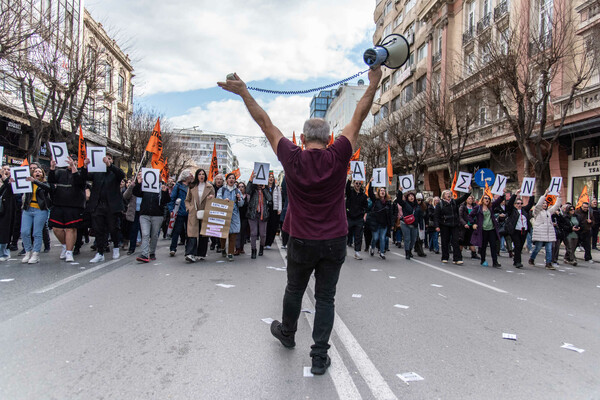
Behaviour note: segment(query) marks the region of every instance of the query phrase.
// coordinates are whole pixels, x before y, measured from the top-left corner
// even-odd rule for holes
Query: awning
[[[495,147],[497,146],[506,144],[516,142],[515,136],[511,134],[506,136],[505,136],[496,140],[491,141],[487,143],[486,142],[486,147],[489,148]]]
[[[29,122],[27,119],[17,116],[12,113],[0,109],[0,116],[7,118],[24,125],[29,126],[30,126]]]
[[[460,165],[466,165],[471,164],[477,162],[489,160],[491,156],[489,152],[484,153],[486,154],[482,154],[462,159],[459,162]]]
[[[448,168],[448,164],[446,163],[442,163],[444,164],[439,164],[435,165],[427,166],[427,172],[433,172],[446,169]]]

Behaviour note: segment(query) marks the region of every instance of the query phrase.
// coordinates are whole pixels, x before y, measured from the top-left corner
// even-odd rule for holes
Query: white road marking
[[[426,266],[436,270],[456,277],[475,284],[489,289],[495,291],[499,293],[509,293],[506,291],[501,289],[484,283],[476,280],[444,269],[430,264],[416,259],[412,259],[412,261]],[[392,252],[393,254],[398,256],[404,258],[404,256],[396,252]]]
[[[336,311],[335,316],[334,330],[340,340],[348,352],[359,372],[369,387],[373,395],[376,399],[397,400],[397,398],[373,363]],[[329,369],[333,381],[340,399],[360,399],[362,398],[347,368],[333,343],[332,342],[329,352],[333,363]],[[303,308],[309,308],[305,303],[309,303],[312,309],[316,308],[308,296],[305,296],[303,300]],[[285,262],[285,254],[281,247],[281,242],[279,238],[276,238],[281,255]],[[313,326],[312,315],[305,314],[312,330]],[[314,292],[310,284],[306,289],[314,298]]]
[[[62,280],[56,282],[52,284],[41,289],[37,290],[31,293],[38,294],[42,294],[55,289],[61,286],[71,282],[101,269],[109,266],[119,261],[123,260],[123,257],[118,259],[112,260],[101,264],[97,266],[74,275],[68,277]],[[130,257],[129,255],[124,257]]]

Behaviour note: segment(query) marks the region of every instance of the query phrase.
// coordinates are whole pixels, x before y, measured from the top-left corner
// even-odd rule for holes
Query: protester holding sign
[[[498,223],[493,211],[506,198],[500,195],[493,203],[489,195],[484,194],[479,203],[474,209],[469,218],[473,225],[473,234],[471,240],[471,244],[479,247],[480,257],[480,265],[484,267],[489,266],[485,259],[486,255],[487,245],[489,244],[494,268],[502,268],[498,261],[497,242],[500,239]]]
[[[258,253],[259,257],[263,255],[264,248],[266,241],[266,236],[267,222],[269,218],[269,209],[268,204],[273,201],[270,191],[263,185],[257,185],[253,184],[254,172],[251,176],[247,186],[247,192],[250,198],[247,214],[248,220],[250,226],[251,258],[255,259],[257,256],[256,239],[260,236],[260,245]]]
[[[358,260],[362,260],[360,254],[362,243],[362,239],[368,204],[368,199],[363,188],[363,182],[359,180],[354,180],[348,179],[346,186],[346,212],[348,224],[348,234],[353,238],[353,242],[355,253],[354,258]]]
[[[220,239],[220,245],[223,250],[222,251],[223,256],[227,256],[227,260],[231,262],[235,259],[233,256],[235,248],[236,240],[241,228],[241,224],[239,208],[244,205],[244,199],[241,192],[235,185],[236,178],[234,173],[226,174],[225,185],[218,190],[216,198],[228,200],[234,203],[233,211],[228,236],[228,244],[227,251],[225,246],[227,239],[223,238]]]
[[[113,243],[113,259],[117,259],[120,257],[119,246],[120,230],[119,223],[119,216],[124,208],[120,187],[121,182],[125,177],[124,172],[119,168],[113,165],[113,155],[107,154],[102,160],[107,172],[87,172],[88,180],[91,180],[92,186],[90,197],[86,207],[91,214],[92,226],[96,235],[97,254],[90,262],[95,263],[104,262],[104,254],[108,247],[108,238],[109,232]],[[85,159],[85,170],[90,164],[90,159]]]
[[[10,166],[4,165],[0,171],[0,227],[3,227],[0,230],[0,261],[7,261],[10,257],[9,244],[11,240],[15,218],[16,201],[12,190],[10,170]]]
[[[205,169],[197,169],[194,176],[194,181],[190,184],[185,201],[185,206],[188,213],[188,225],[187,229],[188,241],[186,245],[185,260],[192,263],[205,258],[207,254],[208,246],[208,237],[200,234],[201,221],[204,217],[204,210],[206,205],[206,201],[214,197],[215,193],[214,186],[207,182],[207,175]]]
[[[212,183],[214,190],[215,195],[222,186],[223,188],[224,182],[224,178],[222,174],[219,174],[215,175]],[[217,254],[223,250],[220,247],[220,238],[216,237],[210,237],[211,244],[210,246],[210,250],[215,250],[216,247]]]
[[[423,217],[423,213],[421,208],[417,201],[414,193],[410,192],[403,196],[402,190],[398,190],[396,196],[393,207],[401,207],[403,216],[400,221],[400,226],[404,240],[405,254],[406,259],[409,260],[414,257],[412,251],[418,238],[418,226],[422,223]]]
[[[579,232],[579,241],[580,245],[584,248],[584,260],[590,263],[593,263],[591,252],[591,230],[594,223],[593,214],[589,211],[589,202],[583,202],[578,209],[577,207],[575,213],[579,221],[581,228]]]
[[[442,263],[447,263],[449,259],[449,247],[452,246],[453,256],[453,263],[459,265],[463,264],[462,255],[458,242],[459,238],[459,225],[460,221],[459,214],[459,206],[470,196],[469,192],[457,199],[453,199],[451,190],[443,190],[441,199],[435,209],[434,220],[436,231],[441,233],[442,251]],[[469,191],[472,190],[469,185]]]
[[[57,162],[52,159],[48,179],[48,183],[53,186],[52,198],[53,206],[50,212],[49,225],[62,246],[60,259],[70,262],[74,262],[73,252],[77,236],[77,229],[82,220],[82,214],[84,210],[86,201],[85,196],[85,188],[87,176],[87,170],[82,169],[81,173],[77,168],[77,165],[70,156],[67,159],[67,167],[57,169]]]
[[[27,177],[27,181],[32,182],[32,192],[24,194],[21,227],[21,233],[25,254],[22,263],[34,264],[39,262],[39,254],[41,250],[43,237],[43,229],[48,219],[48,211],[51,206],[50,194],[51,188],[46,182],[45,172],[40,168],[36,168],[33,172],[33,176]],[[31,239],[33,235],[33,246]]]
[[[549,209],[546,195],[550,192],[546,189],[546,193],[539,200],[535,207],[533,214],[534,219],[533,228],[532,239],[535,245],[534,249],[530,255],[529,264],[531,265],[535,265],[535,259],[542,247],[545,247],[546,257],[546,261],[545,268],[553,271],[555,268],[552,264],[552,244],[557,239],[552,220],[552,216],[560,207],[561,201],[562,201],[560,196],[558,196],[554,205]]]
[[[473,232],[473,224],[470,219],[470,215],[474,208],[474,196],[469,196],[465,202],[459,207],[459,219],[460,217],[459,234],[460,238],[459,243],[461,247],[461,252],[463,247],[467,248],[468,247],[471,251],[471,259],[480,259],[476,252],[476,247],[471,244],[471,240]]]
[[[534,204],[534,195],[530,196],[527,205],[523,206],[523,199],[519,195],[521,191],[519,189],[509,200],[506,206],[505,230],[507,235],[510,235],[514,247],[513,264],[516,268],[523,268],[523,265],[521,261],[521,256],[524,245],[526,243],[527,235],[530,230],[530,225],[528,216]]]
[[[143,191],[142,182],[143,181],[142,172],[139,172],[136,183],[133,189],[133,195],[141,198],[140,215],[140,226],[142,235],[141,254],[136,260],[143,263],[147,263],[151,260],[156,260],[155,252],[158,240],[164,215],[164,211],[171,199],[169,195],[167,186],[162,182],[160,188],[160,193],[156,193],[152,191]]]
[[[372,208],[373,220],[372,238],[370,250],[370,255],[373,256],[375,248],[379,247],[379,255],[381,259],[385,259],[386,243],[387,232],[392,230],[393,222],[392,202],[385,187],[377,187],[377,194],[374,193],[373,185],[369,185],[368,194],[373,204]]]

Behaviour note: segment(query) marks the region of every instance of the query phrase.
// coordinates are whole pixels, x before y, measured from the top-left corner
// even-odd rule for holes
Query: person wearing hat
[[[546,257],[545,268],[552,270],[556,269],[552,265],[552,244],[557,239],[552,220],[552,215],[560,208],[561,202],[561,197],[557,195],[557,199],[554,205],[550,209],[548,202],[549,198],[547,198],[548,191],[540,198],[533,211],[534,222],[533,220],[533,226],[532,241],[534,242],[535,246],[531,254],[530,253],[529,265],[535,265],[535,259],[542,247],[545,247]]]

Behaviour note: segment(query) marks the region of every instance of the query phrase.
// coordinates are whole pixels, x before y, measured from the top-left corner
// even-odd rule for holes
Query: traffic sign
[[[474,173],[474,180],[477,185],[485,189],[485,187],[486,181],[489,187],[493,187],[492,186],[495,180],[495,174],[490,169],[486,168],[481,168]]]

